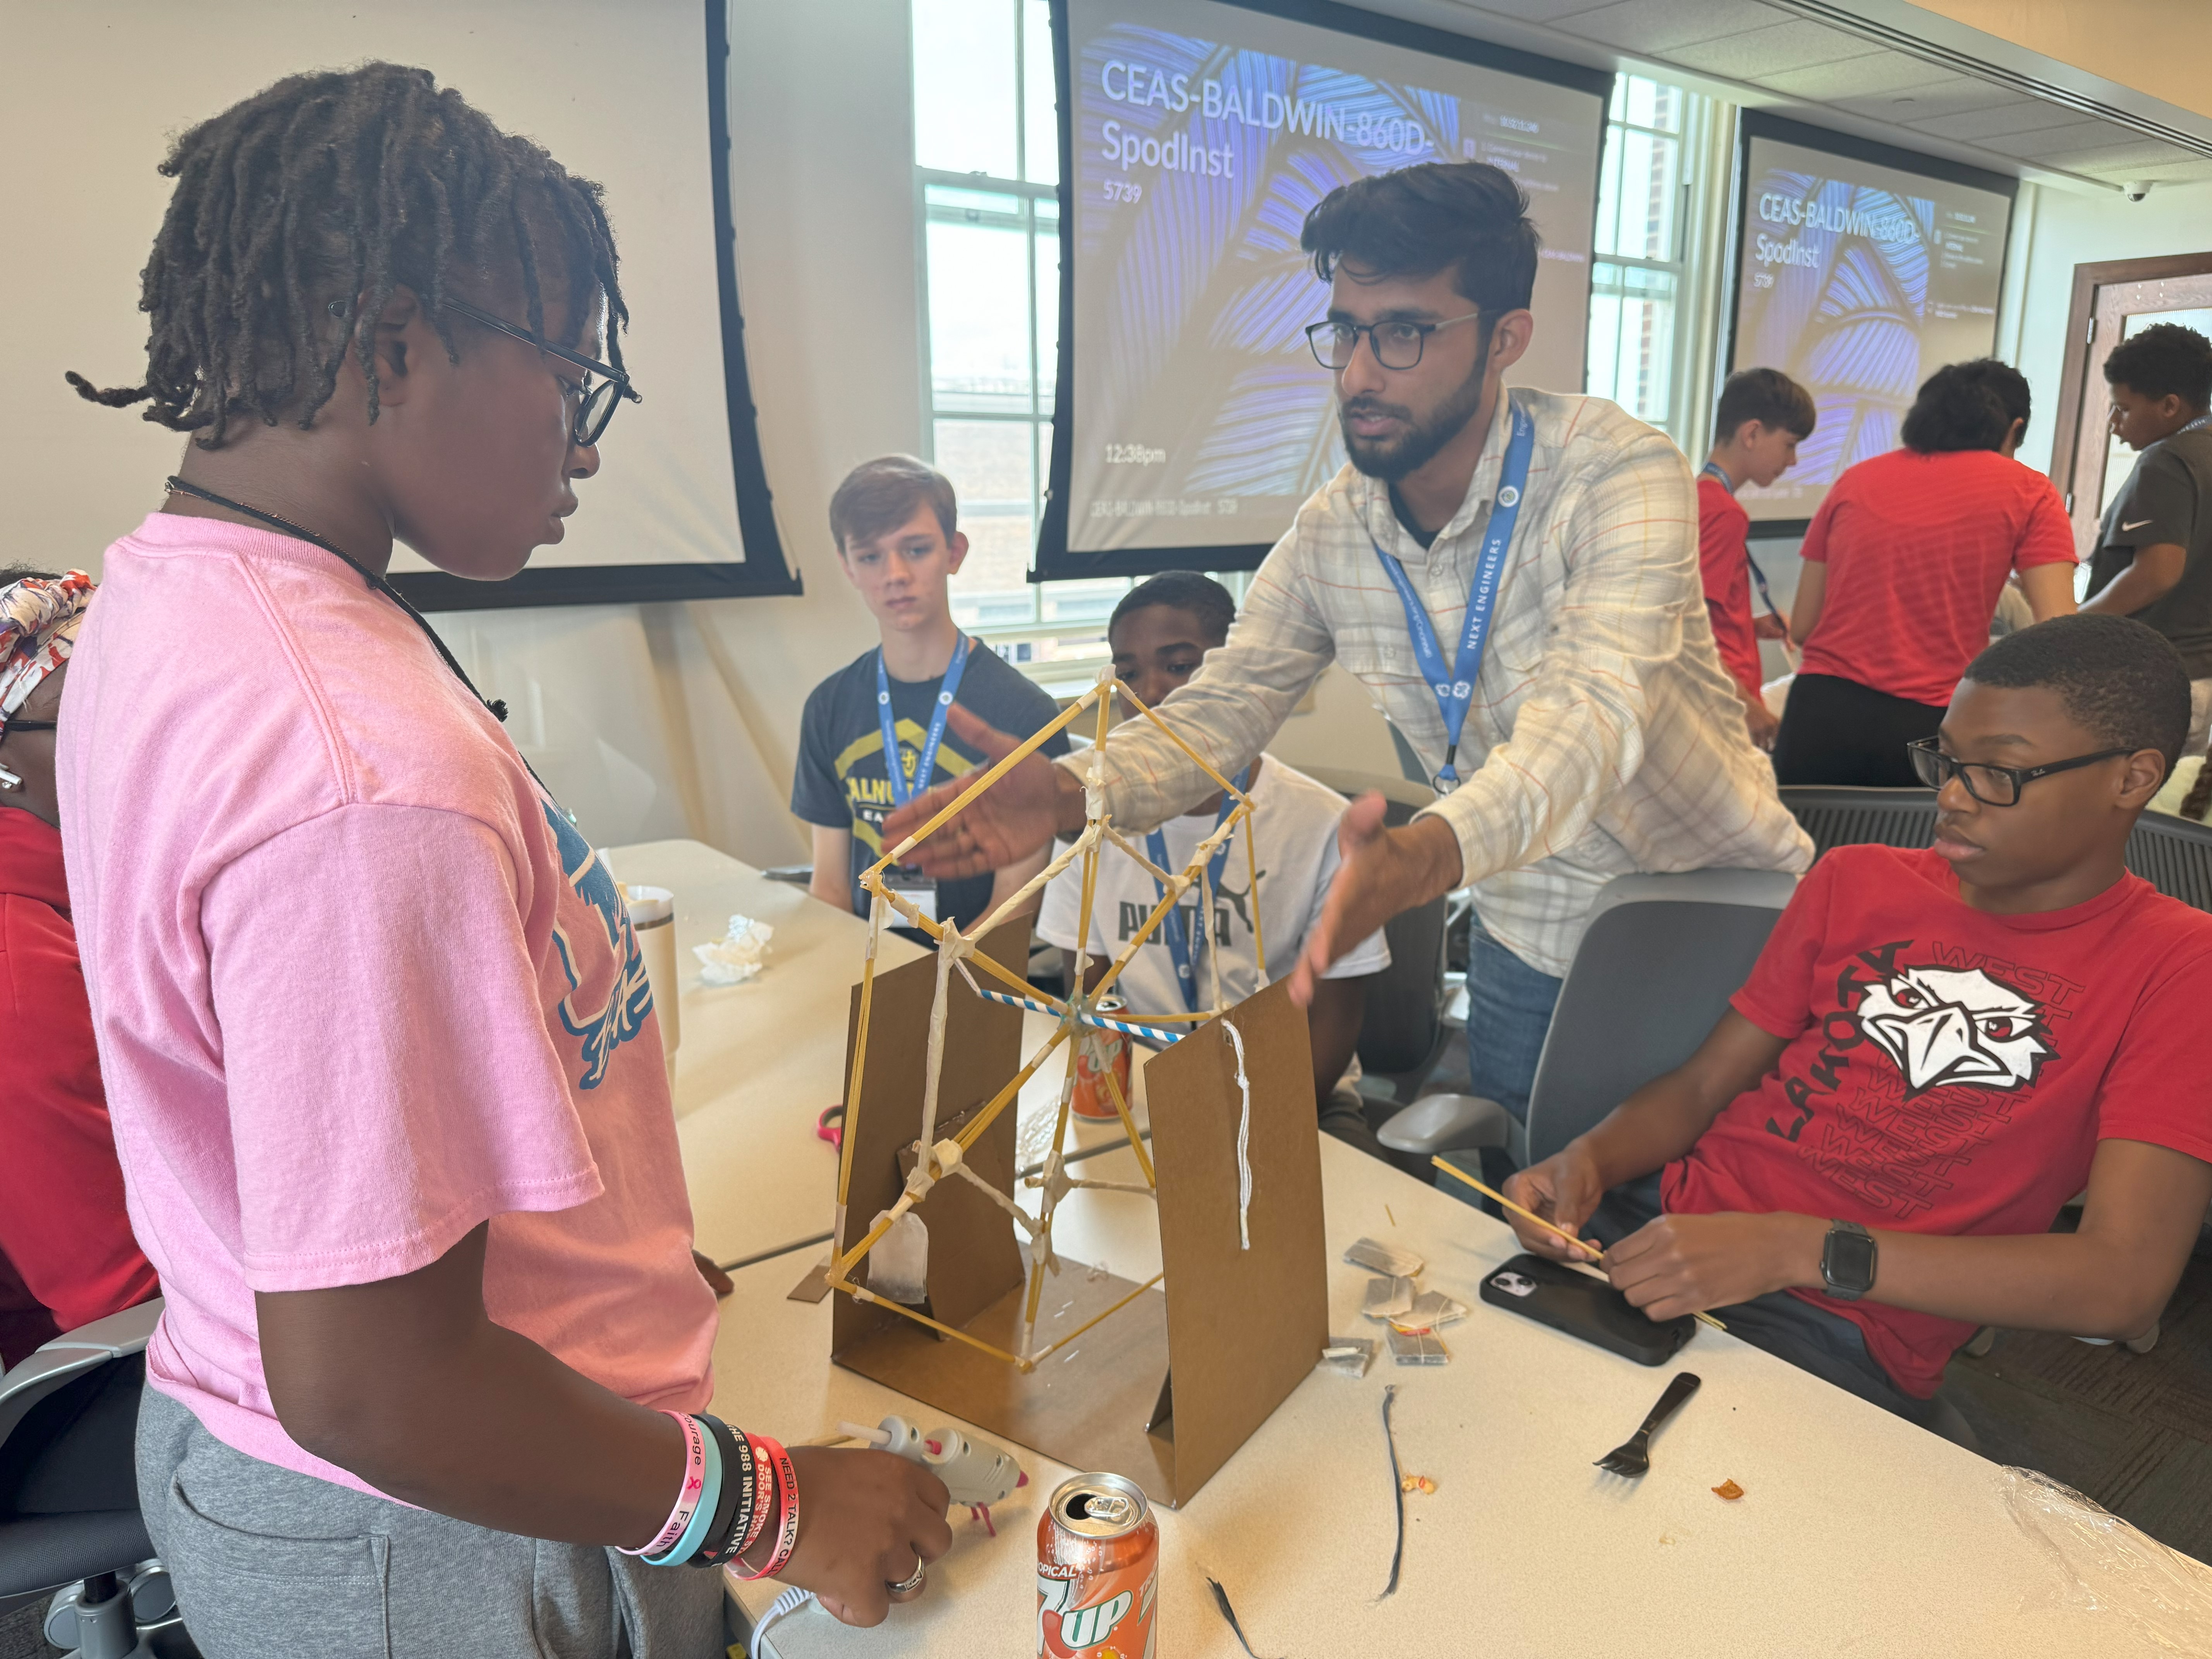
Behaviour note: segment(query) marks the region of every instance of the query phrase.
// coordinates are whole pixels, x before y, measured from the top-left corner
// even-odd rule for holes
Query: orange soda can
[[[1085,1025],[1076,1040],[1075,1077],[1070,1107],[1076,1116],[1089,1120],[1117,1121],[1119,1115],[1104,1078],[1110,1073],[1119,1086],[1121,1099],[1129,1100],[1132,1071],[1132,1040],[1127,1033]],[[1097,1001],[1096,1012],[1109,1017],[1118,1016],[1126,1006],[1121,998],[1109,996]]]
[[[1143,1493],[1133,1482],[1112,1474],[1076,1475],[1056,1488],[1038,1522],[1037,1654],[1041,1659],[1155,1659],[1159,1529]]]

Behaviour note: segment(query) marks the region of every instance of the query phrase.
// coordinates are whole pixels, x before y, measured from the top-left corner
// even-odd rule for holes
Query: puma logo
[[[1249,933],[1255,933],[1247,903],[1252,890],[1252,883],[1241,891],[1230,887],[1224,884],[1214,889],[1215,896],[1234,909]],[[1261,868],[1254,879],[1264,878],[1267,872]]]

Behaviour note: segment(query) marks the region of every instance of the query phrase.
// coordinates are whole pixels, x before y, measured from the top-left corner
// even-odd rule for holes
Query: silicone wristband
[[[710,1414],[702,1414],[702,1423],[720,1444],[724,1474],[721,1498],[700,1550],[691,1559],[690,1565],[718,1566],[729,1558],[732,1545],[741,1536],[756,1505],[756,1472],[748,1442]]]
[[[686,1435],[686,1463],[678,1497],[662,1528],[647,1545],[635,1549],[617,1547],[621,1553],[635,1557],[645,1557],[664,1550],[681,1537],[697,1506],[703,1489],[704,1465],[703,1431],[696,1419],[682,1413],[668,1412],[664,1413],[677,1421]]]
[[[769,1560],[758,1572],[738,1571],[738,1577],[748,1580],[775,1577],[788,1565],[797,1540],[799,1498],[794,1468],[788,1453],[780,1443],[763,1437],[755,1437],[757,1448],[764,1448],[774,1464],[781,1506],[777,1545]]]
[[[733,1559],[749,1552],[764,1530],[769,1516],[775,1506],[768,1500],[777,1475],[763,1440],[749,1435],[746,1438],[749,1455],[758,1471],[757,1502],[754,1513],[750,1519],[743,1539],[733,1554]]]
[[[688,1561],[703,1540],[720,1501],[722,1474],[720,1447],[714,1437],[702,1431],[702,1443],[706,1455],[706,1476],[704,1490],[686,1530],[665,1554],[644,1557],[647,1565],[653,1566],[681,1565]]]

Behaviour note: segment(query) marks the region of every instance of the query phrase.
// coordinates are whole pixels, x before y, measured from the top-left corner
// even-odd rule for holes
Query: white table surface
[[[695,841],[667,841],[609,848],[611,866],[623,883],[664,887],[675,894],[681,1025],[674,1098],[698,1249],[719,1262],[748,1260],[829,1232],[833,1221],[836,1152],[816,1133],[817,1115],[845,1097],[845,1031],[850,988],[860,978],[867,924],[812,897],[805,888],[768,879],[755,868]],[[694,946],[721,939],[732,913],[749,915],[776,930],[763,971],[732,988],[702,985]],[[1040,1155],[1064,1070],[1049,1061],[1023,1091],[1019,1109],[1025,1164]],[[925,954],[911,942],[887,933],[879,950],[879,966],[895,967]],[[1027,1016],[1025,1050],[1048,1038],[1052,1020]],[[1120,1138],[1119,1128],[1082,1127],[1079,1138],[1086,1144]],[[1141,1124],[1145,1109],[1140,1088],[1132,1104]]]
[[[1159,1656],[1234,1657],[1240,1650],[1211,1603],[1203,1575],[1224,1581],[1257,1654],[1863,1656],[2131,1654],[2157,1651],[2133,1624],[2070,1599],[2057,1564],[2007,1513],[1999,1468],[1729,1337],[1702,1328],[1669,1365],[1644,1368],[1479,1302],[1480,1279],[1516,1249],[1509,1230],[1431,1188],[1326,1138],[1322,1139],[1332,1332],[1381,1336],[1357,1311],[1369,1273],[1340,1259],[1363,1233],[1407,1246],[1427,1258],[1422,1283],[1469,1304],[1470,1318],[1446,1332],[1449,1366],[1395,1367],[1384,1354],[1363,1379],[1317,1369],[1181,1512],[1159,1510],[1163,1556]],[[615,849],[617,875],[675,890],[686,978],[677,1107],[701,1248],[725,1260],[826,1228],[835,1160],[813,1134],[813,1114],[840,1096],[846,989],[857,972],[864,925],[694,842]],[[1034,1651],[1034,1533],[1041,1502],[1070,1471],[1017,1447],[1031,1484],[998,1509],[996,1540],[961,1514],[927,1594],[873,1631],[847,1630],[812,1608],[775,1626],[769,1644],[783,1658],[1027,1656]],[[787,1298],[818,1249],[768,1258],[737,1272],[715,1350],[717,1413],[791,1442],[833,1432],[838,1420],[937,1413],[828,1361],[831,1304]],[[1159,1268],[1156,1224],[1146,1198],[1090,1192],[1067,1200],[1057,1236],[1062,1255],[1140,1281]],[[771,968],[750,986],[699,988],[689,946],[719,933],[733,908],[778,927]],[[1600,1474],[1590,1461],[1628,1436],[1676,1370],[1700,1374],[1705,1387],[1656,1438],[1652,1474],[1633,1484]],[[1393,1503],[1380,1423],[1381,1392],[1395,1382],[1396,1439],[1403,1468],[1437,1481],[1433,1496],[1407,1495],[1405,1563],[1397,1595],[1379,1601],[1392,1550]],[[1037,1146],[1048,1091],[1024,1097],[1024,1147]],[[1134,1160],[1120,1150],[1087,1166],[1103,1178],[1131,1179]],[[779,1587],[745,1586],[739,1605],[757,1614]],[[1731,1478],[1747,1495],[1727,1504],[1710,1489]]]

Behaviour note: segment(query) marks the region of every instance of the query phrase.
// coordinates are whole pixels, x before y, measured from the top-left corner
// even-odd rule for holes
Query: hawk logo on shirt
[[[578,1081],[581,1089],[595,1089],[603,1080],[614,1050],[639,1034],[653,1006],[649,982],[618,885],[581,835],[550,802],[542,802],[569,886],[592,912],[604,932],[605,952],[598,950],[599,939],[574,939],[556,915],[552,937],[571,988],[558,1007],[563,1030],[580,1040],[584,1069]]]
[[[1990,976],[1985,971],[1905,965],[1868,988],[1856,1012],[1861,1030],[1887,1054],[1906,1082],[1908,1097],[1943,1086],[1960,1084],[2008,1091],[2032,1085],[2043,1061],[2052,1054],[2040,1005]]]

